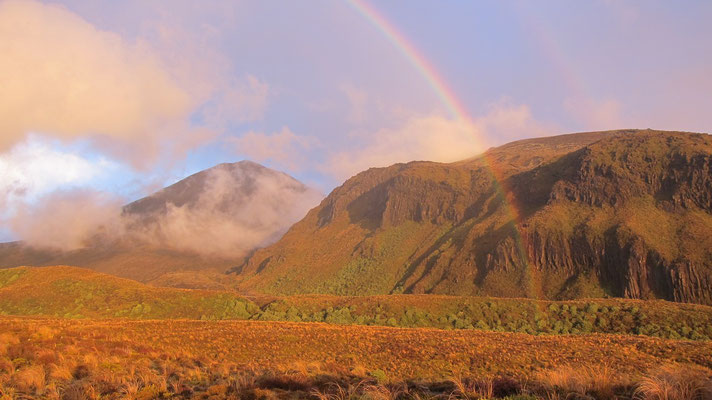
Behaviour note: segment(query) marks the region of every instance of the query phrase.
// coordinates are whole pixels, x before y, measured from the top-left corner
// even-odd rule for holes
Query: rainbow
[[[438,71],[418,49],[391,23],[374,8],[364,0],[347,0],[348,4],[382,34],[409,62],[422,76],[454,119],[473,127],[473,135],[476,131],[475,125],[462,103]],[[496,190],[505,205],[506,211],[514,227],[515,240],[520,259],[524,262],[527,269],[530,264],[523,238],[521,231],[521,222],[519,210],[507,194],[509,190],[504,187],[503,173],[497,168],[497,164],[492,160],[490,153],[486,152],[482,156],[487,169],[492,175]],[[482,139],[478,137],[479,143],[483,144]]]

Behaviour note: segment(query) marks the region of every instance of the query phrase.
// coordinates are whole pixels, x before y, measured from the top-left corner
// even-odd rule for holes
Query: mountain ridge
[[[563,135],[518,141],[488,150],[485,155],[453,163],[414,162],[365,171],[344,182],[276,243],[255,253],[234,271],[242,287],[270,293],[319,293],[342,294],[429,293],[563,299],[567,298],[611,296],[663,299],[711,304],[712,298],[710,291],[712,258],[708,236],[712,236],[712,182],[709,175],[712,147],[709,135],[691,133],[647,130],[623,130]],[[499,192],[490,167],[497,169],[505,193]],[[513,219],[507,208],[514,204],[520,220]]]

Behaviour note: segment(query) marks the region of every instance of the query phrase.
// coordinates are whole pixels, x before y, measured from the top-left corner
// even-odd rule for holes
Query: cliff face
[[[484,156],[451,164],[418,162],[365,171],[338,187],[277,243],[258,251],[234,271],[244,288],[273,293],[332,293],[336,294],[427,293],[470,295],[517,296],[558,299],[608,295],[633,298],[653,298],[712,304],[712,139],[707,135],[647,130],[587,133],[521,141],[489,150]]]

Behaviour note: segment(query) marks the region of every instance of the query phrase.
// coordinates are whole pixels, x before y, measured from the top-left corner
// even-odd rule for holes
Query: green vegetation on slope
[[[74,267],[20,267],[0,270],[0,315],[41,315],[71,318],[131,318],[154,319],[177,318],[200,319],[246,319],[259,310],[253,303],[228,292],[156,288],[133,281]]]
[[[346,181],[272,246],[258,250],[242,265],[234,269],[240,289],[276,295],[309,294],[368,295],[400,293],[542,298],[558,300],[608,296],[641,299],[659,299],[712,305],[712,136],[695,133],[629,130],[565,135],[519,141],[489,150],[485,156],[454,163],[414,162],[367,170]],[[498,170],[500,182],[495,182],[491,170]]]
[[[245,298],[230,292],[158,288],[73,267],[52,267],[34,268],[22,267],[0,271],[0,315],[37,315],[78,318],[260,320],[410,327],[431,327],[445,329],[468,329],[535,334],[555,334],[610,333],[644,335],[665,338],[705,340],[712,338],[712,307],[656,301],[639,301],[616,299],[605,299],[558,302],[520,299],[426,295],[401,295],[357,297],[311,296]]]

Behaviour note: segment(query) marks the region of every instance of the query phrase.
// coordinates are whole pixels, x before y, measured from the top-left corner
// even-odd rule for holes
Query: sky
[[[59,192],[90,191],[128,202],[218,163],[248,159],[285,172],[326,194],[361,170],[415,160],[449,162],[474,156],[490,147],[518,139],[582,131],[639,128],[710,132],[712,117],[712,2],[699,1],[455,1],[396,0],[216,1],[70,0],[66,1],[0,0],[0,171],[0,241],[18,238],[10,223],[15,214]]]

